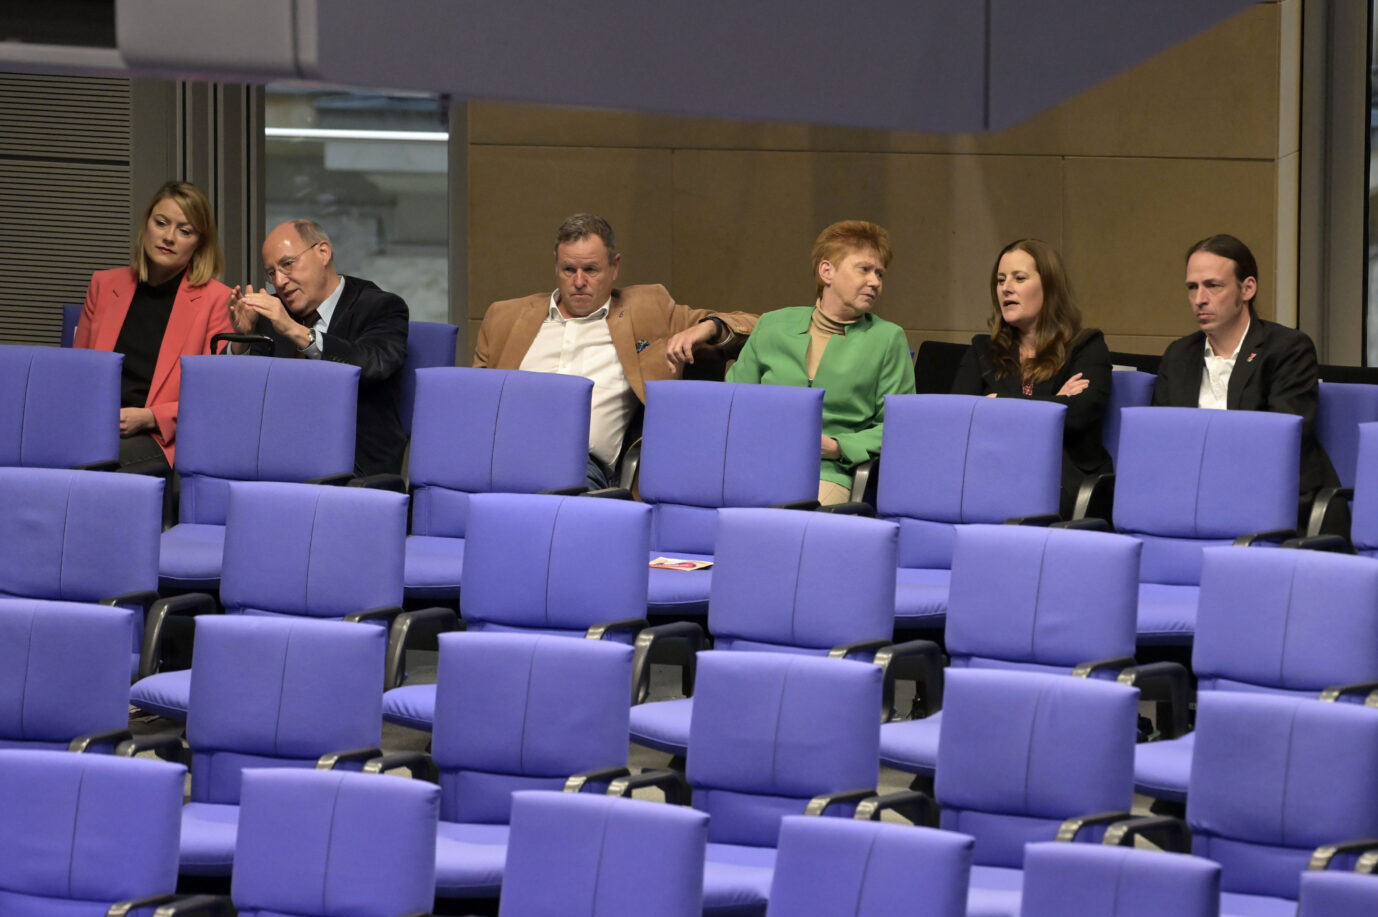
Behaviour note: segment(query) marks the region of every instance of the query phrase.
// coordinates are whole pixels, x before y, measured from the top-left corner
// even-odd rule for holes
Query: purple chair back
[[[707,652],[699,653],[686,776],[693,787],[693,806],[710,814],[709,841],[771,848],[777,845],[781,816],[802,813],[812,796],[875,785],[879,752],[879,706],[881,698],[881,672],[874,664],[790,654],[743,652]]]
[[[643,429],[640,486],[640,497],[655,506],[651,544],[656,551],[713,554],[716,519],[713,509],[730,506],[760,507],[816,499],[820,472],[818,450],[822,426],[823,390],[784,386],[674,380],[648,383]]]
[[[0,914],[62,915],[100,913],[116,902],[174,892],[177,881],[178,845],[185,768],[165,761],[52,751],[4,750],[0,752]]]
[[[34,346],[0,345],[0,426],[0,466],[13,466],[61,468],[117,460],[119,452],[119,414],[123,355],[111,352]]]
[[[1062,917],[1073,914],[1125,917],[1156,917],[1169,913],[1177,917],[1220,917],[1220,865],[1201,858],[1182,854],[1101,845],[1045,842],[1026,847],[1021,917]]]
[[[400,379],[399,411],[404,429],[410,436],[414,410],[416,381],[415,374],[420,368],[451,367],[455,365],[459,327],[455,324],[411,321],[409,326],[406,355]]]
[[[1378,421],[1378,385],[1367,383],[1348,383],[1320,382],[1315,424],[1316,436],[1335,468],[1342,486],[1355,487],[1359,461],[1359,424]]]
[[[582,377],[549,373],[446,367],[419,370],[416,374],[416,398],[409,468],[414,494],[412,534],[457,537],[465,537],[470,493],[508,492],[528,493],[579,486],[586,480],[592,381]]]
[[[464,560],[461,611],[471,630],[517,628],[579,636],[591,625],[611,620],[644,617],[646,605],[651,507],[627,501],[531,494],[476,494],[471,498]]]
[[[631,646],[602,641],[577,640],[559,636],[507,633],[441,634],[433,736],[433,758],[441,773],[442,801],[441,818],[446,821],[504,824],[509,821],[513,791],[521,789],[561,790],[565,780],[576,772],[624,764],[627,755],[632,655]]]
[[[1356,550],[1362,554],[1373,555],[1378,549],[1378,423],[1366,423],[1359,426],[1358,464],[1354,488],[1355,495],[1352,504],[1351,541]]]
[[[1111,375],[1112,385],[1111,394],[1103,415],[1102,440],[1113,461],[1118,459],[1121,419],[1120,410],[1127,407],[1145,407],[1150,405],[1156,378],[1155,374],[1134,370],[1116,370]]]
[[[240,800],[242,770],[254,767],[312,768],[319,757],[330,752],[378,745],[381,740],[381,704],[386,632],[376,626],[308,620],[234,616],[197,617],[186,736],[193,751],[192,801],[236,805]]]
[[[524,791],[514,794],[500,917],[596,917],[613,914],[635,914],[641,917],[698,917],[702,913],[703,879],[708,817],[695,810],[640,800],[544,791]]]
[[[1027,842],[1053,840],[1062,821],[1072,816],[1129,809],[1133,794],[1133,762],[1139,690],[1111,682],[1038,673],[961,669],[947,672],[935,788],[943,828],[972,835],[976,839],[974,860],[977,864],[1019,868]]]
[[[228,507],[229,481],[264,481],[297,482],[353,471],[359,367],[341,363],[243,356],[228,359],[209,356],[183,356],[176,465],[181,478],[179,521],[186,523],[224,524]]]
[[[361,488],[237,481],[230,486],[221,598],[228,610],[333,618],[378,607],[402,605],[407,496],[393,492]]]
[[[1309,872],[1302,875],[1299,905],[1296,917],[1369,917],[1378,912],[1378,876],[1353,873],[1331,872]]]
[[[772,509],[726,508],[718,510],[717,547],[711,587],[708,624],[718,649],[759,649],[788,648],[824,652],[840,644],[891,637],[893,630],[898,527],[895,523],[854,516]]]

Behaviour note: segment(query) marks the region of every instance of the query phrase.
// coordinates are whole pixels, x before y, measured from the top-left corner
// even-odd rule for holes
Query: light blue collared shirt
[[[328,327],[334,311],[342,295],[344,282],[341,275],[334,290],[322,303],[317,309],[319,317],[313,328],[316,333],[314,341],[301,353],[309,359],[320,359],[323,354],[323,336]]]

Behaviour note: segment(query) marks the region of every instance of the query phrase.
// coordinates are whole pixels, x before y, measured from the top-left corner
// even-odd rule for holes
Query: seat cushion
[[[897,572],[896,597],[896,620],[898,626],[921,627],[937,627],[942,625],[947,610],[950,579],[950,571],[945,569],[901,568]]]
[[[179,523],[161,534],[160,543],[159,575],[162,585],[182,588],[210,588],[218,584],[222,567],[225,529],[222,525]]]
[[[692,711],[692,698],[681,698],[637,705],[630,709],[630,731],[632,740],[639,744],[671,754],[684,755],[688,748],[690,722]]]
[[[648,587],[648,614],[706,615],[712,579],[712,569],[690,571],[655,569],[649,570]],[[710,554],[679,552],[660,552],[652,551],[649,557],[666,556],[679,560],[712,561],[714,557]]]
[[[136,682],[130,689],[130,699],[133,704],[146,712],[174,720],[185,721],[189,703],[191,670],[181,670],[155,673]]]
[[[705,857],[703,914],[718,917],[744,917],[764,914],[773,877],[776,852],[775,848],[763,848],[729,844],[708,843]]]
[[[404,685],[387,691],[383,695],[383,717],[385,721],[415,729],[426,731],[431,730],[434,720],[436,689],[434,684]]]
[[[1019,917],[1021,906],[1023,878],[1022,870],[1001,867],[972,865],[967,910],[968,917]]]
[[[1139,590],[1139,602],[1137,628],[1138,642],[1145,644],[1189,644],[1194,633],[1199,593],[1199,587],[1191,585],[1172,585],[1152,583],[1141,583]]]
[[[1185,802],[1196,735],[1193,731],[1177,739],[1137,744],[1135,750],[1135,788],[1137,792],[1159,799]]]
[[[238,826],[239,806],[212,803],[190,802],[183,806],[179,863],[179,873],[191,875],[230,875]]]
[[[1296,917],[1298,903],[1289,899],[1223,892],[1221,898],[1220,917]]]
[[[404,589],[407,597],[430,598],[455,598],[459,592],[463,567],[464,539],[460,538],[418,535],[412,535],[406,539],[404,566]]]
[[[880,757],[883,764],[906,772],[929,776],[935,774],[942,712],[938,711],[927,718],[883,724],[880,733]]]
[[[505,865],[509,830],[508,825],[456,823],[441,821],[438,828],[436,855],[436,894],[440,897],[496,897],[500,892]]]

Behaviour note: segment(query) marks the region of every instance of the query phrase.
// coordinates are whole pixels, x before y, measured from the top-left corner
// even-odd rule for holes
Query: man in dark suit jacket
[[[1204,407],[1285,412],[1303,417],[1300,487],[1302,500],[1307,503],[1319,488],[1340,483],[1330,460],[1315,437],[1314,426],[1318,400],[1318,366],[1314,344],[1304,332],[1258,318],[1253,305],[1258,286],[1256,260],[1246,245],[1231,235],[1214,235],[1195,244],[1187,253],[1186,285],[1190,303],[1201,330],[1171,343],[1161,359],[1153,396],[1154,405]]]
[[[409,314],[404,300],[366,280],[339,274],[334,267],[331,241],[319,225],[306,219],[282,223],[268,234],[262,251],[267,279],[274,284],[275,292],[236,289],[230,299],[230,315],[236,331],[261,333],[273,338],[274,344],[235,345],[236,351],[275,356],[330,360],[360,366],[355,459],[355,474],[400,473],[406,442],[399,411],[400,374],[406,355]]]

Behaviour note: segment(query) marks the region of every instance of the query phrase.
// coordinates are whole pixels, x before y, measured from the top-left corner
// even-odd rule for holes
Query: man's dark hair
[[[614,231],[608,222],[600,216],[588,213],[578,213],[570,216],[564,220],[557,233],[556,246],[573,241],[580,241],[591,236],[597,236],[605,243],[610,261],[616,254],[616,247]]]
[[[1251,276],[1259,285],[1259,275],[1256,259],[1247,245],[1237,238],[1228,234],[1216,234],[1199,241],[1189,248],[1184,259],[1187,263],[1195,253],[1202,251],[1234,261],[1236,280],[1241,283]],[[1251,314],[1254,314],[1254,296],[1247,301]]]

